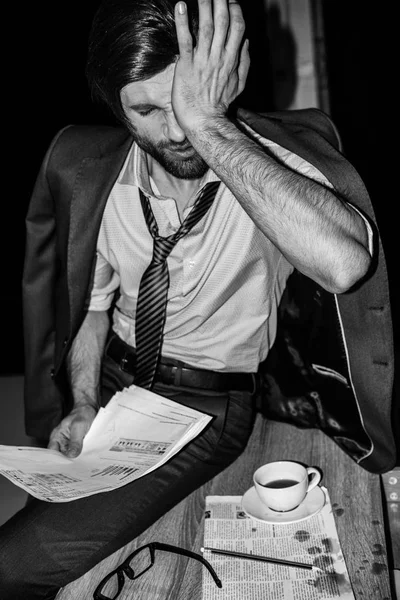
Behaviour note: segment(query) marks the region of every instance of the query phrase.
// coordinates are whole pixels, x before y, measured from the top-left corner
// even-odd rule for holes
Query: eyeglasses
[[[115,600],[120,594],[123,588],[125,581],[125,576],[132,580],[136,579],[142,575],[153,566],[155,559],[155,550],[161,550],[193,558],[199,561],[207,568],[218,587],[222,589],[222,584],[210,563],[199,554],[190,551],[185,549],[166,544],[156,542],[152,542],[137,549],[126,558],[116,569],[112,571],[103,578],[95,590],[93,596],[94,600]]]

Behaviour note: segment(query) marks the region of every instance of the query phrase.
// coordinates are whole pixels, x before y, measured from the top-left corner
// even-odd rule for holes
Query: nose
[[[186,135],[182,128],[179,125],[172,110],[166,116],[166,118],[163,129],[163,133],[168,140],[179,143],[184,141],[186,139]]]

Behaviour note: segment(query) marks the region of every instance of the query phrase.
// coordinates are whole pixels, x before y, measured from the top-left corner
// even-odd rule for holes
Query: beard
[[[187,140],[181,143],[176,143],[162,142],[155,144],[147,138],[141,135],[130,126],[130,131],[135,141],[139,147],[157,161],[163,167],[166,172],[179,179],[193,180],[202,178],[208,170],[208,165],[197,152],[193,148],[193,152],[189,157],[179,156],[179,151],[186,150],[192,147]]]

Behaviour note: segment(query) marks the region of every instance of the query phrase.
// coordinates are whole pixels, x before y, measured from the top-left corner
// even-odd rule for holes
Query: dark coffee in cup
[[[265,487],[277,489],[282,488],[286,488],[290,487],[299,483],[299,481],[292,479],[275,479],[277,480],[268,481],[267,483],[263,484],[261,484]]]

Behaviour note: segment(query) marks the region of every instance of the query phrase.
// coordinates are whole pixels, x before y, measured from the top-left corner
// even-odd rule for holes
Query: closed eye
[[[143,117],[147,116],[156,110],[155,108],[148,108],[150,109],[143,110],[139,110],[137,111],[139,115]]]

